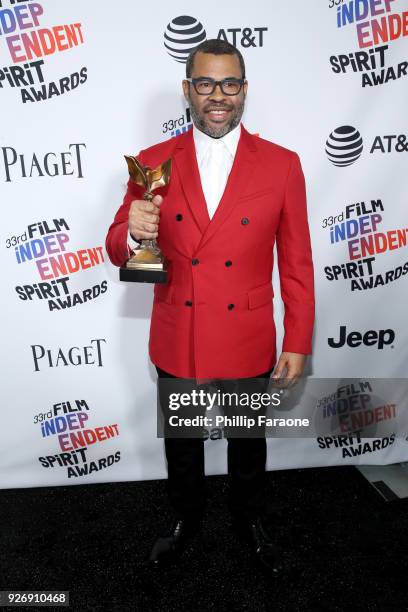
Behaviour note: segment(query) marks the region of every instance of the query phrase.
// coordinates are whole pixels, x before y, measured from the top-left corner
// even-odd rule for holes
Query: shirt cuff
[[[136,241],[131,235],[129,230],[128,232],[127,241],[128,246],[131,251],[135,249],[139,246],[140,246],[140,241]]]

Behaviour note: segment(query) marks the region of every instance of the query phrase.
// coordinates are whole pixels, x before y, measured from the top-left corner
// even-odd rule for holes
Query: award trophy
[[[145,239],[141,241],[141,246],[133,251],[133,253],[124,266],[120,268],[120,280],[124,281],[137,282],[166,283],[167,279],[166,261],[164,256],[154,239]],[[170,180],[171,166],[171,159],[167,160],[156,168],[152,169],[141,165],[135,157],[124,155],[128,165],[130,178],[136,184],[146,189],[142,199],[149,201],[153,199],[155,189],[168,185]]]

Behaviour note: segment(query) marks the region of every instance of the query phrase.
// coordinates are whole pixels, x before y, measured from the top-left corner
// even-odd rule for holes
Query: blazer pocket
[[[273,287],[271,282],[260,286],[253,289],[248,292],[248,309],[254,309],[266,304],[272,302],[273,294]]]
[[[173,304],[173,287],[163,283],[155,284],[154,293],[154,301],[159,302],[164,302],[169,304]]]
[[[239,198],[240,202],[257,198],[267,195],[273,196],[276,195],[276,191],[272,188],[264,188],[264,189],[245,195]]]

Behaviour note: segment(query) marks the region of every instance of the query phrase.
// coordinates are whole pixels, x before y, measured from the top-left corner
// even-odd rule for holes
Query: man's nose
[[[224,99],[225,97],[225,96],[221,89],[221,85],[222,84],[218,83],[215,88],[214,92],[211,95],[210,93],[210,98],[216,100]]]

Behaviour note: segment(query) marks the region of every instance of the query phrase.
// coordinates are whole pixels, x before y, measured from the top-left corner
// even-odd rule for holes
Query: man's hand
[[[282,352],[272,376],[270,377],[273,379],[282,379],[284,375],[284,380],[280,386],[285,387],[293,386],[302,373],[306,362],[306,356],[305,354],[289,352]]]
[[[128,224],[130,233],[135,240],[154,239],[158,236],[158,231],[160,208],[163,200],[162,196],[156,195],[151,201],[141,200],[133,200],[130,207]]]

